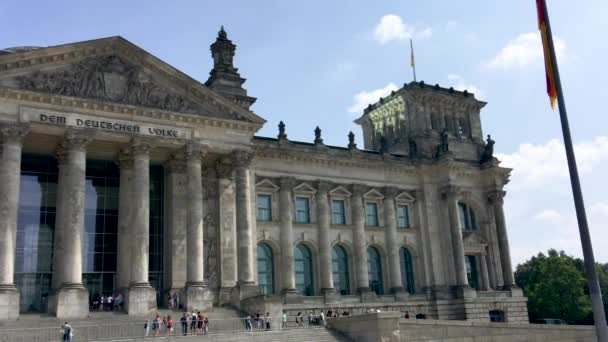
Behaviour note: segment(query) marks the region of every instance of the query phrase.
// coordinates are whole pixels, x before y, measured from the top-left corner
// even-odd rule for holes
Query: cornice
[[[0,98],[19,101],[24,101],[46,105],[71,108],[76,111],[80,110],[95,111],[99,111],[129,116],[145,118],[151,118],[168,121],[173,123],[177,122],[199,126],[203,126],[242,130],[252,134],[256,132],[260,125],[227,119],[222,119],[183,113],[166,111],[144,107],[100,101],[92,99],[64,96],[28,91],[0,86]],[[59,108],[52,108],[56,110],[62,110]]]

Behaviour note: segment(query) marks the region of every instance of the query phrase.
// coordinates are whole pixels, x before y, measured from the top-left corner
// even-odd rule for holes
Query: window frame
[[[365,215],[366,219],[365,222],[366,226],[371,227],[378,227],[380,226],[379,217],[379,206],[377,202],[375,201],[365,201]],[[374,222],[370,223],[370,217],[372,217],[370,214],[369,210],[370,206],[373,206],[375,211],[373,217]]]
[[[477,216],[473,207],[467,203],[462,201],[458,201],[457,206],[458,204],[458,223],[461,230],[470,232],[479,231],[479,226],[477,220]]]
[[[310,224],[311,222],[311,201],[310,197],[306,196],[297,195],[295,196],[294,197],[294,209],[295,211],[294,222],[298,224]],[[303,211],[298,208],[298,204],[299,200],[305,200],[306,207],[304,211]],[[298,215],[301,211],[306,213],[306,220],[304,221],[300,220]]]
[[[331,225],[343,226],[352,224],[351,211],[351,199],[352,193],[347,190],[342,186],[337,186],[329,192],[329,196],[332,216],[331,221]],[[334,222],[333,215],[333,200],[343,201],[344,205],[344,213],[343,211],[344,219],[344,224],[338,224]]]
[[[397,204],[397,228],[400,229],[407,229],[411,228],[411,223],[409,209],[409,205],[405,204]],[[404,223],[405,224],[401,225],[401,220],[400,209],[404,209],[405,214],[404,219]]]
[[[272,207],[273,199],[273,195],[265,192],[259,192],[257,193],[256,194],[256,221],[261,222],[272,222],[273,218],[273,212]],[[260,204],[259,206],[260,200],[259,202],[260,197],[267,197],[268,199],[268,208],[266,208],[268,212],[268,219],[261,219],[259,214],[260,212]]]
[[[346,203],[345,199],[341,199],[331,198],[332,223],[334,225],[346,225]],[[337,213],[334,209],[334,203],[338,202],[342,203],[341,204],[341,213]],[[341,222],[336,222],[335,218],[338,217],[335,215],[340,215],[341,219]]]

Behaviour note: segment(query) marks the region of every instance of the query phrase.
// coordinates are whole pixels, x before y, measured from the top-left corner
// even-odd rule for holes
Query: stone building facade
[[[514,285],[503,202],[510,169],[502,168],[492,154],[493,140],[483,141],[479,113],[484,104],[466,92],[413,82],[367,108],[357,122],[363,128],[363,149],[356,146],[352,131],[345,147],[325,145],[318,128],[313,143],[290,141],[282,122],[276,139],[254,136],[266,121],[249,110],[256,99],[248,95],[233,59],[236,48],[222,28],[211,48],[214,66],[206,83],[200,83],[119,36],[44,48],[26,47],[0,50],[0,131],[2,151],[0,169],[0,320],[15,319],[22,313],[40,311],[67,318],[87,316],[92,299],[101,294],[123,293],[125,310],[132,315],[147,314],[164,304],[168,292],[180,293],[180,305],[191,310],[229,304],[244,310],[272,307],[273,312],[345,307],[355,311],[372,306],[388,310],[406,310],[430,318],[481,320],[527,321],[526,299]]]

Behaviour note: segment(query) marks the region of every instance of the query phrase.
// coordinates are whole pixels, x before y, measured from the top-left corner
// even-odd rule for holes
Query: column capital
[[[506,195],[506,191],[500,190],[492,190],[487,193],[488,199],[488,201],[492,204],[503,204],[504,202],[504,196]]]
[[[196,159],[200,160],[207,154],[208,150],[208,146],[201,144],[192,142],[187,144],[186,144],[184,149],[185,155],[186,160]]]
[[[4,123],[0,125],[0,141],[4,142],[5,141],[16,141],[22,143],[24,138],[29,132],[29,125],[20,123]]]
[[[175,155],[171,155],[165,162],[164,165],[167,169],[169,172],[176,173],[185,173],[186,171],[186,160]]]
[[[318,194],[326,194],[331,190],[332,186],[332,184],[326,181],[317,181],[317,184]]]
[[[235,167],[249,167],[255,155],[256,154],[252,151],[240,150],[236,150],[232,153],[231,158],[232,156],[232,161]]]
[[[281,177],[280,180],[280,191],[290,191],[294,188],[296,183],[296,179],[293,177]]]
[[[150,139],[140,138],[134,138],[131,142],[131,147],[132,153],[134,157],[140,155],[149,155],[150,150],[153,148],[153,144],[151,140]]]
[[[132,150],[128,148],[124,148],[119,151],[116,162],[121,170],[126,169],[132,169],[133,167],[133,157],[131,151]]]
[[[222,157],[216,162],[215,169],[218,178],[225,179],[232,177],[232,172],[234,168],[231,158],[227,157]]]
[[[71,149],[83,149],[93,140],[95,133],[94,131],[87,129],[79,129],[69,128],[66,132],[64,139],[62,143],[63,147],[68,150]]]
[[[394,200],[396,196],[400,193],[399,189],[392,187],[385,187],[382,192],[385,198],[385,200]]]
[[[462,194],[463,190],[459,187],[455,185],[450,184],[443,187],[439,190],[442,200],[449,200],[456,199]]]
[[[362,196],[367,192],[368,188],[366,185],[358,184],[353,184],[352,187],[353,192],[353,196]]]

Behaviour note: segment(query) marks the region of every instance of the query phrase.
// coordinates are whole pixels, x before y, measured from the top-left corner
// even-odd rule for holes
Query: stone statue
[[[437,147],[435,154],[435,157],[438,157],[447,153],[449,150],[448,132],[447,128],[444,128],[440,134],[440,143]]]
[[[287,139],[287,136],[285,132],[285,125],[283,121],[280,121],[278,125],[279,131],[278,138],[279,140],[283,140]]]
[[[355,142],[355,136],[353,132],[351,130],[348,135],[349,145],[348,143],[348,148],[351,149],[356,149],[357,147],[356,143]]]
[[[481,153],[480,163],[484,163],[492,160],[493,158],[493,152],[495,141],[491,139],[491,135],[488,134],[487,137],[486,144],[483,148],[482,155]]]
[[[317,144],[323,144],[323,139],[321,137],[321,130],[318,125],[317,127],[316,125],[315,131],[314,129],[315,137],[314,143]]]

